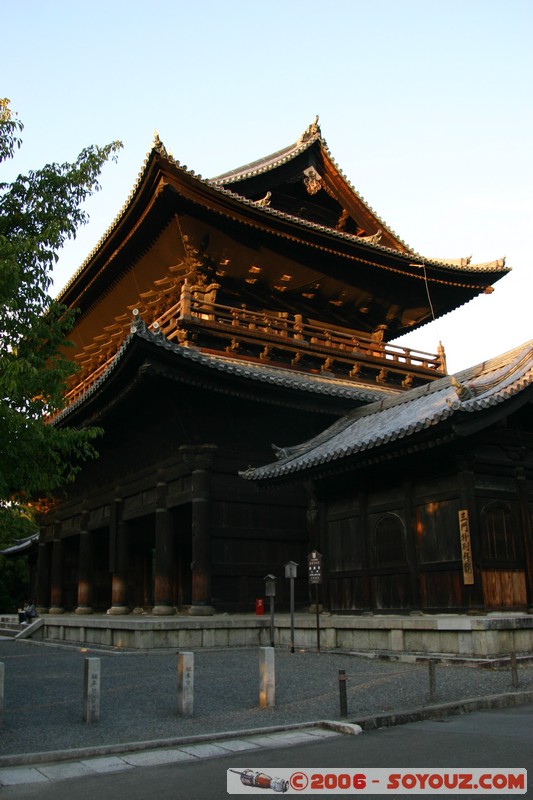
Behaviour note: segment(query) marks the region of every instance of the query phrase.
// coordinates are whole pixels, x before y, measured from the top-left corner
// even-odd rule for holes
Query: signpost
[[[276,576],[269,574],[264,578],[265,582],[265,596],[270,598],[270,629],[271,647],[274,647],[274,600],[276,591],[275,586]]]
[[[291,632],[291,653],[295,653],[294,640],[294,580],[297,576],[297,571],[298,563],[289,560],[285,566],[285,577],[290,579],[290,610]]]
[[[319,586],[322,582],[322,554],[315,550],[313,550],[308,556],[308,577],[310,585],[315,584],[315,590],[316,621],[317,635],[317,649],[320,653],[320,635],[319,612]]]

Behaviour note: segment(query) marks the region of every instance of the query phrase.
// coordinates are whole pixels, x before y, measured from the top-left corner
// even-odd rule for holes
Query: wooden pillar
[[[365,487],[359,491],[359,507],[360,533],[362,540],[362,567],[363,575],[362,580],[363,590],[363,610],[367,613],[371,612],[374,607],[373,589],[371,575],[372,562],[371,545],[369,530],[368,507],[368,493]]]
[[[518,489],[520,512],[521,529],[522,535],[520,538],[524,551],[524,559],[527,599],[528,606],[531,611],[533,604],[533,542],[527,481],[525,471],[521,466],[514,471]]]
[[[127,582],[129,555],[129,548],[127,524],[122,518],[122,500],[115,500],[110,529],[110,568],[112,572],[112,605],[106,612],[111,615],[124,615],[129,613],[127,602]]]
[[[204,444],[196,447],[182,446],[180,451],[184,459],[191,469],[192,487],[192,602],[189,612],[192,615],[210,615],[215,612],[211,604],[211,476],[216,446],[211,444]]]
[[[160,474],[156,489],[157,496],[155,518],[155,578],[153,615],[165,615],[174,614],[176,610],[173,603],[174,595],[174,584],[173,580],[175,555],[174,550],[174,535],[170,522],[170,515],[166,505],[167,486],[164,476]]]
[[[93,611],[92,605],[93,587],[93,537],[88,528],[89,516],[89,511],[83,511],[81,517],[81,525],[79,549],[79,565],[78,594],[76,614],[91,614]]]
[[[37,570],[36,601],[37,612],[40,615],[47,613],[50,606],[50,588],[51,566],[51,547],[50,543],[43,541],[39,541],[38,549]],[[41,529],[41,538],[45,534]]]
[[[52,548],[51,590],[50,595],[51,604],[49,610],[49,614],[64,614],[64,609],[62,605],[63,599],[63,541],[60,537],[61,522],[54,525],[54,538]]]
[[[416,514],[413,496],[413,485],[411,479],[406,479],[403,486],[404,492],[405,521],[406,525],[406,552],[409,571],[412,611],[419,611],[421,608],[420,576],[419,571],[419,555],[417,547]]]

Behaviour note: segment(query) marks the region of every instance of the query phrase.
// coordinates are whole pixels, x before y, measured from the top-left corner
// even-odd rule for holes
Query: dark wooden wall
[[[521,414],[507,423],[466,440],[390,463],[361,470],[354,469],[341,476],[316,483],[323,509],[323,547],[328,577],[327,594],[332,612],[403,612],[421,610],[431,612],[512,609],[525,609],[533,600],[532,542],[533,496],[533,438],[529,432],[529,418]],[[464,509],[468,510],[474,574],[473,586],[464,583],[458,513]]]
[[[330,423],[330,416],[289,407],[194,388],[155,378],[146,382],[103,418],[104,436],[96,443],[101,457],[87,464],[43,527],[42,540],[50,542],[59,535],[62,541],[63,606],[68,610],[76,609],[81,520],[83,510],[95,539],[94,574],[94,604],[100,612],[110,606],[112,561],[110,533],[115,504],[120,500],[120,516],[127,523],[129,547],[128,605],[145,608],[153,604],[153,568],[158,484],[164,483],[167,509],[175,548],[173,573],[175,605],[182,606],[191,603],[191,513],[192,493],[191,470],[180,450],[183,446],[215,445],[210,484],[210,517],[212,602],[217,609],[253,611],[256,598],[264,596],[264,576],[270,573],[277,576],[277,604],[288,607],[288,582],[283,579],[285,562],[291,560],[303,565],[308,551],[307,495],[301,487],[261,490],[241,478],[238,471],[273,459],[272,443],[291,444],[307,439]],[[307,581],[303,577],[296,581],[296,604],[308,602]]]

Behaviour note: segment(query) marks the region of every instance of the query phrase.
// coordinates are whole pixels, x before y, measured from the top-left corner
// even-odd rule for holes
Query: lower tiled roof
[[[372,403],[377,400],[397,395],[399,390],[381,385],[374,386],[324,375],[317,375],[265,364],[259,364],[223,355],[207,353],[169,341],[163,334],[151,332],[143,321],[139,319],[132,327],[132,331],[126,338],[107,368],[94,383],[89,386],[86,392],[59,413],[54,419],[54,425],[63,420],[110,380],[113,374],[135,344],[135,340],[142,340],[173,355],[176,366],[190,364],[198,366],[209,372],[220,373],[254,383],[265,384],[312,395],[344,399],[355,404],[362,403]]]

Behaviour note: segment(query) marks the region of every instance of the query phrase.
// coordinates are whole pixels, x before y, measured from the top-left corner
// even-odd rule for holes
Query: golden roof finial
[[[318,123],[319,119],[319,115],[317,114],[313,123],[311,123],[298,140],[298,145],[306,142],[318,135],[321,135],[321,131]]]

